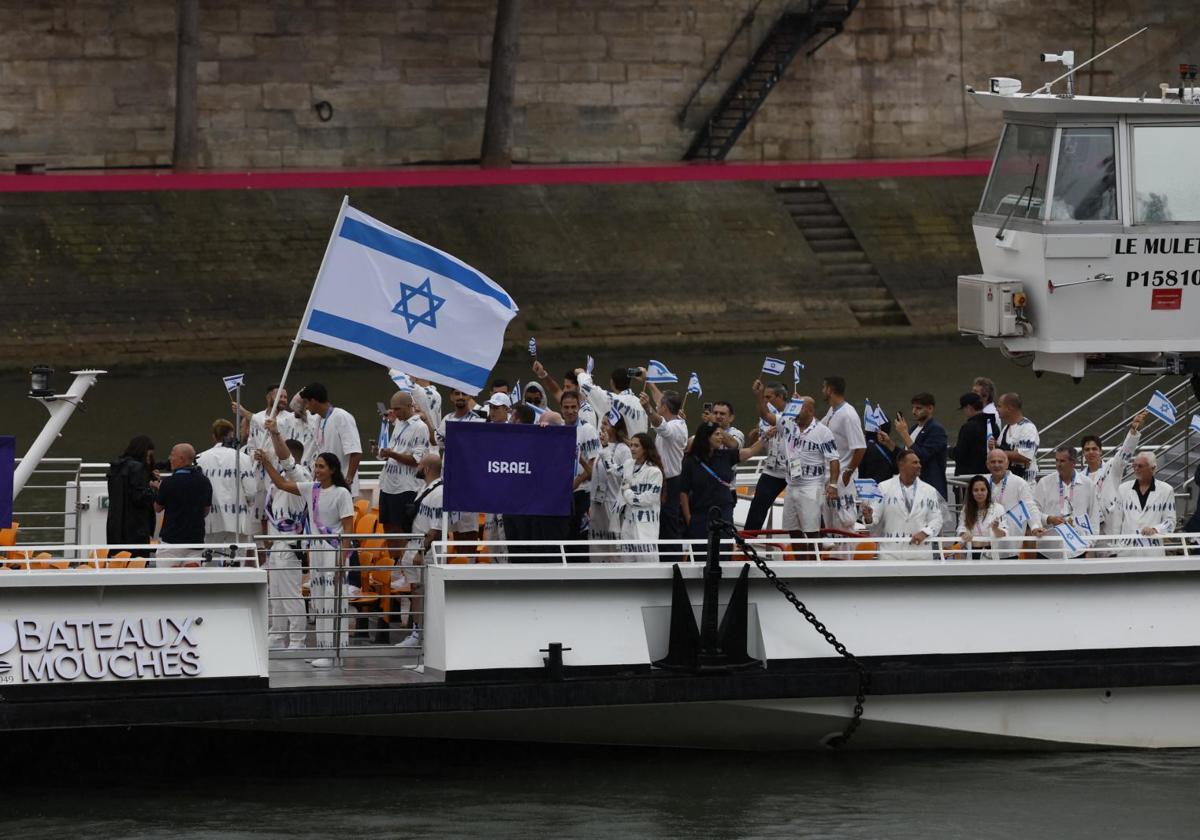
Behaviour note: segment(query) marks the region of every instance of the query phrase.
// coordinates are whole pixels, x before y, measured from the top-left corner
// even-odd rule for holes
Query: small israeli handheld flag
[[[537,354],[537,343],[535,337],[530,337],[528,344],[529,355],[536,358]]]
[[[594,359],[591,355],[587,355],[586,359],[585,368],[585,372],[590,375],[593,373],[595,363]]]
[[[877,427],[881,429],[884,425],[888,423],[888,418],[881,406],[877,405],[874,410],[874,419]]]
[[[383,418],[381,421],[381,425],[378,440],[378,448],[381,450],[387,448],[389,443],[390,428],[387,419]]]
[[[223,377],[223,381],[228,393],[233,392],[244,384],[244,373],[240,373],[234,375]]]
[[[606,418],[610,426],[615,426],[621,419],[620,415],[616,408],[614,407],[607,412]]]
[[[783,360],[771,357],[766,357],[762,366],[762,372],[769,375],[781,375],[785,369],[786,364]]]
[[[803,405],[803,399],[792,398],[785,407],[782,413],[782,417],[789,419],[795,419],[801,412]]]
[[[700,381],[696,372],[692,372],[689,379],[687,389],[687,393],[696,395],[697,396],[702,396],[702,390]]]
[[[651,359],[648,364],[646,370],[646,381],[650,383],[661,384],[678,382],[678,377],[669,370],[662,362]]]
[[[1148,411],[1164,423],[1168,425],[1173,425],[1176,421],[1176,410],[1173,404],[1168,397],[1161,392],[1156,390],[1153,394],[1146,409]]]
[[[1030,520],[1031,516],[1028,507],[1024,501],[1020,501],[1010,509],[1005,514],[1013,523],[1019,533],[1023,533]]]
[[[804,364],[799,361],[793,361],[793,372],[794,384],[797,386],[800,380],[801,372],[805,367]]]
[[[1070,523],[1063,523],[1053,528],[1054,532],[1060,536],[1064,543],[1064,553],[1066,557],[1071,558],[1077,557],[1084,553],[1088,547],[1086,539],[1079,534]]]
[[[876,481],[871,479],[854,479],[858,497],[861,500],[879,500],[883,498]]]
[[[390,378],[400,391],[410,393],[415,389],[415,384],[412,379],[408,374],[396,369],[392,368],[388,372]]]
[[[1094,527],[1089,515],[1083,514],[1080,518],[1079,523],[1089,535],[1093,535],[1095,531]]]
[[[1189,427],[1192,432],[1200,433],[1200,414],[1192,416],[1191,422]]]
[[[865,402],[863,416],[864,430],[867,432],[879,432],[879,427],[874,414],[874,410],[868,398]]]

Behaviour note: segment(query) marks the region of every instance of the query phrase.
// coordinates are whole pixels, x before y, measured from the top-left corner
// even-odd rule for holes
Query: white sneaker
[[[411,634],[401,642],[395,645],[396,647],[405,648],[411,648],[420,647],[422,642],[420,629],[414,629]]]
[[[312,660],[310,664],[315,668],[329,668],[333,666],[334,662],[332,658],[318,658]]]

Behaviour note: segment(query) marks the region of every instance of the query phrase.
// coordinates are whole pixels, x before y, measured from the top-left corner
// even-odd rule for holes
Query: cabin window
[[[1116,181],[1114,130],[1110,127],[1066,128],[1061,131],[1050,219],[1057,221],[1092,221],[1117,220]]]
[[[1170,126],[1133,126],[1133,178],[1135,223],[1144,224],[1167,222],[1200,221],[1200,171],[1195,164],[1196,149],[1200,147],[1200,125],[1174,125]]]
[[[1053,134],[1052,128],[1042,126],[1019,124],[1006,124],[999,148],[979,212],[1007,216],[1011,213],[1013,218],[1040,218],[1044,199]]]

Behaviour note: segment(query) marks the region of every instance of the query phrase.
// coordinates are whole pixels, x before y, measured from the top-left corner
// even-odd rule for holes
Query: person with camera
[[[606,416],[610,410],[615,410],[625,424],[627,433],[631,436],[648,431],[648,418],[639,398],[632,391],[630,387],[634,379],[642,379],[646,376],[643,368],[614,368],[610,377],[610,391],[595,384],[591,375],[581,368],[576,369],[575,373],[581,392],[586,400],[591,403],[598,417]]]

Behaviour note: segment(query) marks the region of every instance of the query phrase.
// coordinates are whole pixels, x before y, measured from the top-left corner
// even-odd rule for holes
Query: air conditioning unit
[[[985,275],[964,275],[957,278],[958,328],[960,332],[988,337],[1015,337],[1023,334],[1017,320],[1018,310],[1024,306],[1023,286],[1020,281],[999,279]]]

